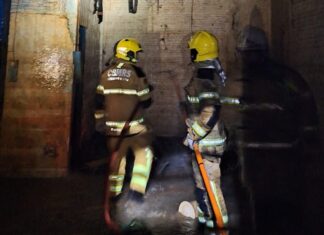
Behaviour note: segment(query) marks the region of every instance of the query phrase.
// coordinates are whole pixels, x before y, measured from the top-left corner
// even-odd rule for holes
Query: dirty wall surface
[[[71,87],[73,75],[73,51],[75,47],[76,29],[76,16],[77,8],[75,1],[12,1],[8,53],[8,69],[5,86],[5,91],[3,117],[1,125],[0,156],[0,172],[4,174],[54,176],[65,175],[68,164],[71,105]]]
[[[190,79],[192,71],[189,52],[187,48],[187,42],[192,32],[199,30],[209,30],[218,37],[220,44],[220,58],[227,72],[235,68],[235,45],[239,30],[248,24],[259,26],[269,33],[270,25],[270,1],[247,0],[243,1],[232,0],[228,1],[222,0],[183,0],[171,1],[163,0],[157,1],[153,0],[139,1],[136,15],[128,12],[128,1],[110,0],[112,1],[104,1],[103,42],[103,64],[111,57],[114,44],[123,37],[134,37],[140,41],[144,50],[144,57],[141,63],[150,82],[155,88],[153,93],[154,103],[148,111],[147,118],[151,123],[157,135],[170,136],[183,135],[184,128],[173,81],[184,87]]]

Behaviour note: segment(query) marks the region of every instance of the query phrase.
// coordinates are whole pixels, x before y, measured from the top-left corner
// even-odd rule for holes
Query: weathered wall
[[[323,87],[324,83],[322,78],[324,73],[324,40],[323,42],[324,34],[324,21],[322,20],[324,12],[324,1],[314,0],[298,1],[290,1],[289,26],[288,24],[289,32],[286,36],[286,55],[287,53],[286,61],[294,68],[299,71],[308,83],[313,92],[317,104],[322,138],[322,147],[324,143],[324,98]]]
[[[9,31],[10,11],[11,1],[0,1],[0,121],[1,121],[3,106],[4,87],[4,83],[5,79],[4,79],[6,72],[6,65],[7,51],[8,37]]]
[[[272,5],[273,25],[272,29],[273,33],[274,57],[289,65],[300,73],[307,82],[313,93],[317,106],[320,125],[321,143],[319,147],[315,142],[314,146],[307,150],[313,154],[308,154],[303,163],[304,174],[307,182],[299,187],[305,187],[303,206],[305,222],[304,223],[308,228],[308,233],[315,234],[322,229],[323,222],[322,215],[323,211],[321,195],[323,190],[322,183],[324,178],[323,165],[324,165],[323,150],[318,148],[324,145],[324,104],[323,81],[322,76],[324,72],[324,44],[323,40],[324,36],[324,23],[323,19],[324,11],[324,2],[319,0],[295,0],[291,1],[287,0],[272,0]]]
[[[96,87],[99,80],[99,76],[100,56],[100,28],[103,24],[98,24],[97,14],[93,14],[94,8],[92,0],[82,0],[80,6],[80,25],[86,28],[86,35],[84,57],[84,67],[82,83],[83,83],[83,115],[82,119],[83,131],[83,135],[90,136],[93,128],[87,125],[94,121],[92,120],[94,111],[95,110],[94,103]]]
[[[94,124],[95,101],[96,87],[99,82],[100,67],[100,39],[102,24],[98,24],[98,20],[97,13],[93,14],[94,10],[94,0],[84,0],[80,2],[80,26],[85,27],[85,49],[79,48],[84,55],[84,68],[80,84],[80,89],[79,93],[81,101],[80,106],[80,113],[74,113],[76,118],[76,122],[80,121],[79,125],[73,125],[76,129],[75,136],[77,146],[72,146],[77,150],[73,152],[72,161],[73,166],[79,165],[90,159],[98,157],[97,155],[96,136]]]
[[[72,53],[75,47],[77,12],[76,1],[59,0],[55,1],[39,1],[17,0],[12,2],[8,52],[8,70],[5,87],[3,118],[1,125],[0,156],[0,170],[1,174],[56,176],[65,174],[68,165],[71,112],[71,88],[73,73]],[[17,70],[17,76],[10,75]]]
[[[319,0],[312,0],[298,1],[290,1],[289,26],[289,33],[286,40],[286,45],[288,55],[287,60],[289,64],[299,71],[309,84],[313,92],[317,105],[320,124],[321,142],[322,150],[320,153],[305,159],[305,166],[306,177],[308,178],[307,191],[305,198],[305,206],[306,204],[305,214],[309,216],[305,223],[308,225],[310,233],[315,233],[322,230],[324,220],[322,216],[323,212],[322,200],[320,195],[323,195],[323,189],[324,173],[323,169],[324,163],[323,153],[324,139],[324,94],[323,90],[324,84],[323,76],[324,72],[324,23],[323,19],[324,11],[324,2]]]
[[[150,82],[154,87],[154,103],[147,114],[147,118],[151,123],[156,134],[170,136],[179,135],[184,129],[182,118],[180,112],[172,79],[176,80],[182,87],[186,85],[191,75],[189,52],[187,48],[187,42],[192,32],[199,30],[209,30],[219,38],[220,46],[220,57],[226,70],[229,71],[235,62],[235,42],[238,32],[244,25],[251,24],[262,27],[266,32],[270,33],[270,0],[264,0],[195,0],[178,0],[174,1],[160,0],[139,1],[137,14],[128,14],[128,1],[111,0],[104,2],[104,25],[103,46],[104,50],[103,61],[107,61],[112,55],[112,50],[115,42],[124,37],[134,37],[140,41],[145,51],[142,63]]]
[[[273,0],[272,5],[273,24],[272,26],[273,42],[273,54],[275,58],[290,66],[294,69],[298,71],[307,82],[313,94],[317,105],[320,124],[320,130],[322,138],[322,147],[324,143],[324,105],[323,82],[321,78],[324,71],[324,60],[322,59],[324,55],[324,43],[322,39],[324,35],[324,24],[323,20],[320,20],[324,12],[324,1],[312,0],[300,1],[296,0],[292,1],[284,0],[285,1]]]

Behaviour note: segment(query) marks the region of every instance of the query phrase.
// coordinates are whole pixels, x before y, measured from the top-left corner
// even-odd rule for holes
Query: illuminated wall
[[[140,41],[144,49],[144,55],[143,66],[150,82],[155,87],[154,94],[154,103],[147,114],[147,118],[151,123],[157,135],[173,136],[182,135],[184,128],[176,94],[172,79],[177,80],[181,87],[185,86],[191,75],[189,52],[187,48],[187,41],[191,33],[198,30],[209,30],[219,38],[220,46],[220,57],[227,72],[230,73],[236,61],[235,54],[235,44],[238,33],[245,25],[250,24],[261,27],[270,35],[270,0],[190,0],[178,0],[174,1],[158,0],[138,1],[138,7],[136,15],[128,12],[128,1],[112,0],[104,1],[103,62],[107,61],[112,55],[112,50],[115,42],[124,37],[135,37]]]
[[[7,75],[5,83],[5,91],[3,117],[1,125],[0,156],[0,174],[55,176],[64,175],[67,171],[69,156],[69,148],[71,113],[71,104],[73,73],[73,52],[75,48],[77,31],[76,27],[77,19],[77,1],[63,0],[51,1],[47,0],[43,1],[17,0],[12,1],[8,51]]]

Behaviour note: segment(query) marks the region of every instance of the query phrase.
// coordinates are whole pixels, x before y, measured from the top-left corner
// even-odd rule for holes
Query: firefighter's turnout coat
[[[130,188],[135,191],[144,194],[145,192],[151,169],[153,158],[153,154],[151,148],[151,135],[148,127],[144,119],[144,112],[145,104],[151,100],[151,94],[148,82],[143,71],[133,63],[119,59],[115,59],[107,69],[102,72],[99,85],[97,87],[97,93],[105,98],[101,110],[97,110],[95,114],[97,130],[107,135],[107,146],[110,151],[114,151],[119,138],[123,138],[118,153],[117,162],[111,170],[109,178],[111,195],[115,196],[121,193],[125,176],[126,156],[128,149],[132,151],[135,157]],[[122,129],[127,121],[129,121],[129,129],[121,136]],[[132,120],[129,120],[134,112]]]
[[[222,211],[227,214],[224,200],[220,186],[220,160],[226,146],[226,136],[223,123],[220,118],[220,110],[221,106],[220,97],[220,89],[221,85],[214,69],[210,68],[197,68],[193,77],[185,88],[186,98],[188,110],[190,117],[186,122],[188,129],[188,135],[184,142],[184,144],[192,148],[192,145],[190,144],[193,140],[198,142],[199,149],[203,157],[203,161],[215,196],[216,194],[216,200],[220,202]],[[211,217],[213,213],[212,214],[211,208],[196,161],[193,158],[193,168],[195,176],[196,186],[198,190],[198,200],[199,206],[207,217]],[[227,222],[228,218],[223,218],[225,223]],[[198,218],[203,221],[203,216]]]

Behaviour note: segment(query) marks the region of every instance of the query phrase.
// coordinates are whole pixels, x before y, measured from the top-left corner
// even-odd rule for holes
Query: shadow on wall
[[[250,21],[250,26],[253,26],[259,28],[263,28],[264,26],[264,24],[262,16],[260,9],[256,6],[254,6],[250,14],[250,18],[249,23]]]
[[[296,71],[269,58],[269,47],[265,32],[260,28],[248,25],[244,28],[239,37],[237,49],[242,66],[240,79],[243,85],[243,93],[241,99],[242,105],[240,110],[242,115],[242,126],[237,129],[241,136],[240,145],[242,151],[243,165],[246,183],[250,186],[253,195],[256,214],[256,221],[258,233],[263,234],[269,230],[285,232],[289,234],[304,234],[306,227],[305,221],[311,220],[306,212],[310,210],[311,205],[306,203],[300,209],[300,203],[310,196],[306,190],[310,180],[306,177],[313,169],[307,167],[316,161],[320,153],[317,110],[312,93],[307,83]],[[291,213],[295,214],[283,225],[284,216]],[[258,18],[257,9],[251,13],[251,19]]]

